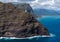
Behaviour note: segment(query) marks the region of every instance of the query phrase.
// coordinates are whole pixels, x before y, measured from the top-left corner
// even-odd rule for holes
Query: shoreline
[[[35,38],[46,37],[55,37],[55,35],[51,33],[50,32],[50,36],[42,35],[43,36],[37,35],[39,36],[34,36],[30,37],[22,38],[10,37],[0,37],[0,40],[4,39],[5,40],[10,40],[14,39],[12,40],[17,39],[31,39]]]

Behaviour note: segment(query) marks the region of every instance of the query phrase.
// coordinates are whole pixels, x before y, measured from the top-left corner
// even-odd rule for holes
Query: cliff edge
[[[32,14],[29,13],[24,11],[21,9],[16,7],[12,4],[8,3],[4,3],[0,2],[0,37],[20,37],[18,38],[28,37],[40,35],[49,35],[49,34],[48,30],[37,21],[32,15]]]

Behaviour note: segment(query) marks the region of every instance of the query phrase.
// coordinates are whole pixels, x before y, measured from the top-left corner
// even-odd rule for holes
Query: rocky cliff
[[[12,4],[16,6],[16,7],[21,9],[25,11],[26,12],[32,13],[33,15],[33,10],[29,4],[25,3],[24,3],[12,2]]]
[[[21,9],[16,7],[12,4],[8,3],[1,3],[0,1],[0,37],[19,37],[20,38],[33,36],[40,35],[49,35],[49,34],[48,30],[37,21],[30,13],[26,12]]]

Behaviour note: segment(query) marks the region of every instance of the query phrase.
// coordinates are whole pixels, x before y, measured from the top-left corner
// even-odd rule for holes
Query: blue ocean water
[[[48,29],[49,32],[55,35],[54,37],[42,37],[30,39],[8,39],[10,40],[1,39],[0,42],[60,42],[60,16],[43,16],[39,18],[37,18],[38,22],[39,22]]]
[[[46,40],[45,42],[60,42],[60,16],[44,16],[41,18],[36,19],[50,31],[48,32],[55,34],[55,37],[51,37]]]

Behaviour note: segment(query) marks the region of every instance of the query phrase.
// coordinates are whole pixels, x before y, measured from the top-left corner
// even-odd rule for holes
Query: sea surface
[[[5,39],[7,38],[0,39],[0,42],[60,42],[60,16],[43,16],[39,18],[36,18],[38,21],[39,22],[48,29],[49,33],[51,34],[53,34],[48,37],[43,36],[41,37],[37,36],[39,37],[35,36],[37,37],[33,37],[25,39]]]

